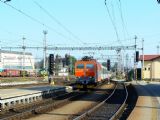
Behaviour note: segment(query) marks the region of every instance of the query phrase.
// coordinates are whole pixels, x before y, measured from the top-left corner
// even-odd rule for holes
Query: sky
[[[25,43],[26,46],[43,46],[43,38],[44,40],[43,30],[48,30],[47,39],[47,45],[50,46],[102,46],[129,46],[134,45],[134,40],[135,34],[137,37],[137,47],[141,49],[142,39],[144,39],[144,54],[157,54],[157,45],[160,45],[160,23],[159,25],[160,17],[160,6],[156,0],[106,0],[107,6],[106,8],[103,0],[12,0],[11,2],[7,2],[10,6],[7,5],[0,1],[0,39],[0,47],[11,46],[22,46],[22,39],[23,35],[26,38]],[[82,52],[78,51],[47,51],[47,53],[56,53],[64,55],[66,52],[75,56],[80,57],[87,54],[87,51]],[[102,54],[107,55],[117,53],[114,51],[95,51],[95,54],[101,55]],[[42,57],[42,50],[26,50],[33,52],[35,57]],[[125,51],[125,55],[127,52],[131,58],[134,51]],[[11,6],[15,8],[26,14],[26,15],[23,14],[10,7]],[[49,15],[44,12],[45,9],[49,14]],[[118,35],[119,36],[115,35],[117,30]],[[111,19],[114,23],[114,25],[112,24]],[[116,31],[114,28],[115,25]]]

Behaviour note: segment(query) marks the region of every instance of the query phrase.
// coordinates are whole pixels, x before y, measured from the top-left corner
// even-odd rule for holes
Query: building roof
[[[160,55],[144,55],[144,61],[151,61],[155,59],[160,58]],[[143,59],[143,55],[140,55],[140,56],[139,60],[142,61]]]

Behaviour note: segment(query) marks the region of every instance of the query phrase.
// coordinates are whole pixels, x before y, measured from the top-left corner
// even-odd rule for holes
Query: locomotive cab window
[[[84,64],[78,64],[77,67],[79,69],[83,69],[84,68]]]
[[[94,67],[94,65],[92,64],[87,64],[86,67],[88,69],[93,69]]]

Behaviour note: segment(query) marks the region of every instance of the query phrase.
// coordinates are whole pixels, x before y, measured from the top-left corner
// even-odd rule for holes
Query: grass
[[[1,77],[0,80],[1,83],[16,82],[21,82],[34,81],[39,80],[37,81],[41,81],[44,79],[41,77],[42,78],[38,77],[39,78],[33,77]]]
[[[48,81],[48,77],[46,75],[45,79],[44,77],[0,77],[0,82],[3,83],[16,82],[20,82],[35,81]],[[60,76],[62,77],[59,76],[57,79],[57,75],[56,77],[55,75],[53,79],[57,81],[64,81],[68,80],[68,77],[64,77]],[[75,80],[75,77],[73,76],[69,76],[69,80],[71,81]]]

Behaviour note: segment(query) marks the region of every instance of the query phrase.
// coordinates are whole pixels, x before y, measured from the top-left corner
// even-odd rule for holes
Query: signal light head
[[[54,54],[50,54],[49,57],[49,74],[53,74],[54,68],[54,61],[55,63],[54,58]]]
[[[107,62],[107,70],[110,71],[110,59],[108,59]]]

